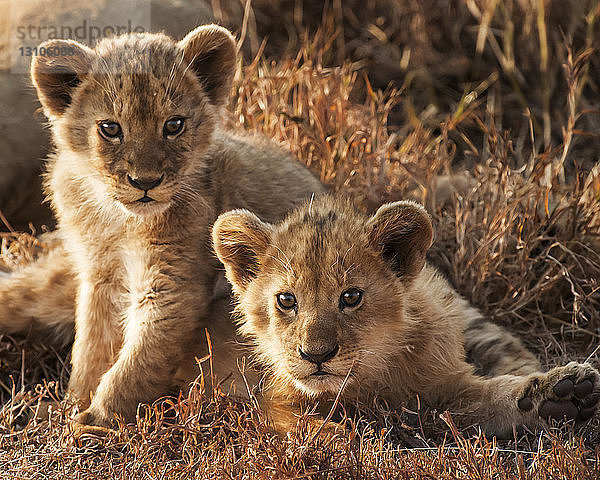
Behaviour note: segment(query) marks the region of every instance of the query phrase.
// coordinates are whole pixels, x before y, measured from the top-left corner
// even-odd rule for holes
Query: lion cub
[[[102,40],[93,50],[74,41],[50,40],[39,48],[48,54],[34,57],[30,72],[44,111],[49,120],[56,149],[47,161],[46,190],[58,219],[58,231],[65,255],[46,256],[16,277],[3,281],[0,291],[0,326],[17,332],[30,323],[22,293],[34,296],[37,284],[68,290],[76,277],[75,333],[69,389],[84,410],[76,420],[85,425],[108,426],[117,414],[132,420],[139,403],[150,402],[167,392],[191,337],[191,333],[205,317],[218,275],[218,263],[210,250],[210,226],[221,212],[236,208],[250,208],[274,222],[307,197],[324,189],[318,180],[301,164],[263,140],[235,136],[223,130],[220,119],[229,94],[236,61],[236,45],[231,33],[220,26],[199,26],[178,43],[163,34],[133,34]],[[58,315],[49,308],[37,321],[48,324],[69,323],[69,302],[64,302]]]
[[[465,362],[464,327],[482,318],[480,314],[455,292],[436,270],[424,260],[432,241],[433,231],[429,216],[420,205],[409,202],[386,203],[371,217],[362,214],[348,202],[326,196],[296,210],[281,223],[275,225],[264,222],[248,211],[238,210],[220,215],[213,228],[214,249],[224,265],[238,302],[240,334],[251,339],[258,358],[272,376],[270,397],[293,403],[304,400],[330,400],[336,396],[347,378],[342,398],[363,399],[372,394],[380,395],[393,407],[418,397],[427,405],[456,412],[459,422],[478,422],[489,434],[508,435],[516,425],[540,426],[548,418],[584,421],[593,416],[600,394],[599,374],[591,365],[573,362],[545,373],[505,374],[489,377],[477,376],[472,365]],[[509,372],[511,363],[520,364],[519,358],[508,358],[504,363]]]

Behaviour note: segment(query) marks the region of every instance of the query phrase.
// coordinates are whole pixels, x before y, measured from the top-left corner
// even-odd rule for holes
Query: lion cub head
[[[381,374],[395,345],[385,342],[386,332],[402,327],[405,294],[424,265],[426,252],[431,244],[433,232],[429,216],[421,206],[410,202],[385,203],[371,218],[361,213],[349,203],[326,196],[294,211],[279,225],[267,224],[248,211],[238,210],[220,215],[213,228],[213,240],[216,253],[225,266],[227,276],[239,301],[240,332],[254,341],[259,358],[270,367],[279,387],[312,396],[337,393],[350,370],[349,383],[370,377]]]
[[[58,162],[70,162],[64,168],[94,198],[85,198],[103,205],[107,199],[131,214],[152,215],[165,210],[176,195],[182,198],[192,193],[186,181],[187,176],[202,169],[202,154],[211,144],[211,138],[222,106],[226,103],[234,71],[236,54],[234,39],[226,29],[215,25],[197,27],[178,43],[163,34],[132,34],[101,40],[93,50],[72,40],[49,40],[37,49],[45,54],[34,57],[31,67],[31,75],[44,111],[50,121],[58,153]]]

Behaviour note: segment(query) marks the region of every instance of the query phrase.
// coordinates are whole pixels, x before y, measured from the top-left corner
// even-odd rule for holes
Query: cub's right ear
[[[45,55],[34,55],[31,66],[31,77],[44,111],[48,118],[62,116],[71,103],[74,90],[79,84],[83,76],[88,73],[95,54],[93,50],[75,41],[69,40],[50,40],[41,44],[38,48],[38,52],[45,52]]]
[[[395,273],[405,281],[410,282],[422,269],[425,263],[426,252],[430,248],[433,238],[433,227],[428,213],[421,205],[408,201],[401,201],[382,205],[368,223],[370,230],[370,242],[380,253],[382,257],[389,265]]]
[[[219,215],[212,229],[212,237],[214,249],[220,261],[225,265],[226,275],[236,293],[240,294],[257,274],[260,267],[260,258],[265,252],[270,242],[272,225],[261,221],[257,216],[246,210],[236,210]]]

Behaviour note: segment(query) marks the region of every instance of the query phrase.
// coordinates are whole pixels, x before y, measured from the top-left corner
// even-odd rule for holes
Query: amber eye
[[[121,127],[118,123],[109,121],[103,121],[99,123],[99,130],[101,135],[106,139],[111,140],[122,136],[122,131]]]
[[[173,137],[177,135],[182,132],[184,125],[184,119],[180,117],[176,117],[166,121],[163,128],[163,133],[165,137]]]
[[[295,296],[291,293],[287,292],[285,293],[281,293],[276,296],[278,305],[281,309],[286,310],[291,310],[297,308],[297,302]]]
[[[356,288],[350,288],[342,293],[340,300],[340,309],[344,309],[346,307],[357,307],[362,301],[363,292]]]

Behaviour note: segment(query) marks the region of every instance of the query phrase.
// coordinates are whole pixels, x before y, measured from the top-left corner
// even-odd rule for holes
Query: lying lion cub
[[[386,203],[371,217],[362,214],[349,203],[326,196],[296,210],[278,225],[267,224],[248,211],[238,210],[220,215],[213,228],[213,243],[238,300],[240,333],[252,340],[258,357],[272,376],[270,396],[281,406],[280,400],[293,404],[303,399],[325,401],[334,398],[348,379],[341,398],[363,399],[375,393],[395,407],[418,396],[426,405],[453,412],[460,423],[480,423],[489,434],[508,435],[516,425],[540,426],[547,419],[568,419],[583,422],[594,414],[600,394],[599,374],[590,364],[573,362],[545,373],[505,374],[492,377],[478,376],[465,360],[464,328],[475,321],[485,324],[479,313],[454,291],[435,268],[426,263],[425,256],[432,242],[433,232],[429,215],[420,205],[409,202]],[[519,358],[509,358],[504,364],[519,363]]]

